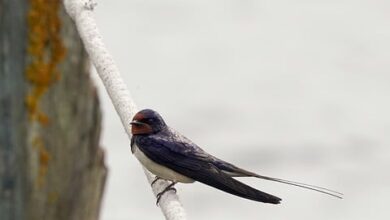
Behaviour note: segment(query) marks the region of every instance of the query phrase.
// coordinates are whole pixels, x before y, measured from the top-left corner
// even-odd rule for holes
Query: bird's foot
[[[161,178],[157,176],[156,176],[154,180],[151,182],[151,186],[152,186],[159,180],[163,178]]]
[[[166,192],[171,190],[175,192],[176,194],[177,190],[173,187],[176,183],[177,182],[173,182],[167,186],[162,192],[158,193],[156,197],[157,197],[156,205],[158,206],[160,200],[163,194],[167,193]]]

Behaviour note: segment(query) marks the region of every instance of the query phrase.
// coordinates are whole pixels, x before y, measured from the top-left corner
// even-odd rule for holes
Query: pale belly
[[[146,156],[137,146],[138,145],[134,145],[134,151],[133,153],[135,156],[145,168],[155,175],[163,179],[164,179],[177,182],[186,183],[190,183],[194,182],[194,180],[190,178],[176,172],[166,167],[160,165],[154,162],[147,157]]]

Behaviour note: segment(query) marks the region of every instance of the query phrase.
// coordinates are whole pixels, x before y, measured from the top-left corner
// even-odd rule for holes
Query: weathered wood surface
[[[0,220],[24,219],[33,220],[53,219],[80,220],[98,219],[100,206],[107,170],[104,164],[104,155],[99,145],[101,115],[97,93],[89,74],[90,65],[73,23],[63,10],[61,1],[48,1],[0,0]],[[46,9],[39,3],[46,3]]]

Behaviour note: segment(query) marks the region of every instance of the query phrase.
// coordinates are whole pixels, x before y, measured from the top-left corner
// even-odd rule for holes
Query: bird
[[[151,183],[153,185],[158,179],[162,179],[172,182],[163,191],[157,194],[157,206],[164,193],[170,190],[177,191],[173,186],[177,183],[192,183],[197,181],[207,185],[242,198],[264,203],[275,204],[279,204],[282,199],[278,197],[256,189],[242,182],[238,181],[235,177],[252,177],[291,185],[319,192],[338,198],[342,198],[342,193],[322,187],[261,175],[241,168],[218,158],[208,153],[184,136],[167,125],[160,114],[156,111],[149,109],[144,109],[135,114],[130,124],[132,136],[131,141],[131,151],[143,166],[152,173],[156,175],[156,179]]]

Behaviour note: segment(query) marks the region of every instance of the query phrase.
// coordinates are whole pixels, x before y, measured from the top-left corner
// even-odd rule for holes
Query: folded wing
[[[189,177],[195,180],[229,193],[243,198],[266,203],[276,204],[280,203],[281,199],[277,197],[251,187],[233,178],[225,173],[215,166],[212,162],[207,160],[204,156],[198,158],[194,155],[188,156],[177,151],[172,151],[171,149],[177,149],[183,146],[173,146],[176,145],[180,145],[180,142],[165,141],[160,139],[158,140],[148,137],[139,137],[137,140],[137,144],[140,149],[145,155],[158,164],[165,166],[179,173]]]

